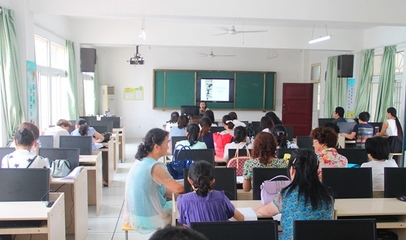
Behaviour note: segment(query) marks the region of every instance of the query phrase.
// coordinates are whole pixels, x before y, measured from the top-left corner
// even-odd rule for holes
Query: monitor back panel
[[[92,155],[92,142],[93,140],[91,136],[60,136],[60,148],[78,148],[79,150],[79,154],[82,155]]]
[[[294,130],[293,127],[287,126],[285,126],[287,131],[287,140],[292,141],[293,141],[294,134]]]
[[[372,172],[371,168],[322,168],[322,182],[326,185],[332,189],[335,194],[335,198],[373,198],[372,181]]]
[[[67,159],[69,162],[71,166],[71,170],[72,170],[78,166],[79,166],[79,149],[75,148],[70,149],[66,148],[40,148],[39,151],[39,155],[43,157],[47,158],[51,161],[53,161],[57,159]]]
[[[49,192],[50,186],[50,176],[49,169],[37,168],[28,168],[16,169],[0,169],[0,202],[11,201],[48,201]]]
[[[101,117],[101,120],[99,121],[106,122],[113,122],[113,128],[120,128],[121,126],[121,122],[120,124],[121,118],[122,117]]]
[[[401,196],[406,196],[406,168],[385,168],[384,171],[384,197],[387,198],[393,198]]]
[[[89,125],[94,128],[95,128],[97,132],[102,133],[109,132],[110,134],[113,130],[113,122],[111,121],[91,121]],[[103,127],[101,128],[98,131],[98,127]]]
[[[179,150],[174,151],[173,158],[173,160],[191,160],[198,161],[203,160],[208,162],[214,166],[214,150],[212,149],[193,149],[189,150],[185,150],[181,151],[178,155],[178,152]]]
[[[278,152],[277,157],[279,158],[283,158],[285,154],[290,154],[292,156],[294,152],[297,149],[278,149],[277,152]]]
[[[205,235],[208,239],[213,240],[243,239],[264,240],[278,240],[278,233],[277,229],[278,223],[277,221],[269,220],[263,220],[259,221],[238,221],[216,222],[191,222],[191,228]]]
[[[260,126],[260,122],[258,121],[252,121],[251,124],[251,128],[255,131],[255,135],[261,131]]]
[[[354,120],[354,122],[338,122],[337,124],[340,129],[340,133],[344,133],[351,134],[353,130],[354,126],[357,124]]]
[[[0,147],[0,165],[1,167],[1,162],[4,156],[6,156],[6,155],[11,153],[15,151],[15,148],[4,147]]]
[[[251,155],[252,153],[252,149],[240,149],[238,151],[238,155],[241,156],[247,156],[247,150],[248,150]],[[228,149],[229,159],[235,158],[234,157],[236,153],[237,149]]]
[[[214,133],[217,132],[223,132],[221,131],[225,130],[223,126],[218,126],[216,127],[211,127],[210,131]]]
[[[50,135],[41,135],[43,136],[39,136],[39,139],[41,143],[41,148],[51,148],[55,147],[53,145],[53,140],[54,136]]]
[[[179,141],[187,140],[187,137],[185,136],[175,136],[171,137],[171,139],[172,152],[174,151],[176,143]]]
[[[334,119],[335,118],[319,118],[318,121],[318,125],[319,127],[323,127],[326,123],[332,122]]]
[[[296,141],[299,148],[303,148],[312,149],[312,150],[314,149],[313,146],[313,141],[311,137],[309,136],[296,136]]]
[[[85,119],[88,125],[89,125],[91,121],[97,121],[97,117],[95,116],[80,116],[79,118]]]
[[[348,159],[348,163],[351,163],[360,165],[365,162],[368,162],[368,156],[365,149],[358,149],[350,148],[346,148],[344,149],[337,149],[337,152],[342,155],[346,157]]]
[[[259,200],[261,199],[260,192],[260,187],[262,183],[266,180],[272,179],[274,177],[280,175],[288,176],[288,169],[286,168],[253,168],[253,184],[252,188],[253,194],[253,200]]]

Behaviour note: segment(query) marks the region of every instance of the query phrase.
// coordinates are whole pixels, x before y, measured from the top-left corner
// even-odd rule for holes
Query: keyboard
[[[15,221],[0,221],[0,228],[30,228],[39,227],[43,221],[41,220],[17,220]]]

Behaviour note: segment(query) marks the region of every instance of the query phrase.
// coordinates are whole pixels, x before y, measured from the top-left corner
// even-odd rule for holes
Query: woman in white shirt
[[[397,117],[397,112],[395,108],[391,107],[390,106],[387,110],[387,116],[388,120],[384,122],[383,122],[381,131],[377,133],[376,132],[376,136],[388,136],[388,140],[390,148],[390,152],[401,152],[402,150],[403,132],[401,124]]]
[[[175,111],[173,112],[172,112],[170,116],[170,120],[166,122],[165,130],[168,132],[170,132],[172,127],[178,125],[177,122],[178,122],[179,114],[179,113]]]
[[[229,115],[224,115],[222,119],[224,130],[221,132],[219,133],[224,134],[231,134],[229,135],[234,136],[234,126],[235,126],[232,119]]]

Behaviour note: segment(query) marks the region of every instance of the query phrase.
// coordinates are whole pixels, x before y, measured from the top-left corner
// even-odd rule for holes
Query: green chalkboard
[[[203,78],[225,78],[234,79],[234,103],[208,103],[208,107],[214,109],[230,109],[253,110],[259,110],[266,111],[275,109],[275,85],[276,73],[272,72],[252,72],[222,71],[166,70],[154,70],[154,109],[179,109],[181,105],[196,105],[196,80]]]

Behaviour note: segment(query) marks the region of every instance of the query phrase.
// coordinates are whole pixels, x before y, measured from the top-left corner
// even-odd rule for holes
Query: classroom
[[[268,93],[272,98],[272,105],[260,109],[226,108],[213,108],[217,120],[232,110],[237,112],[239,120],[258,121],[268,111],[274,111],[278,116],[283,117],[283,87],[284,83],[312,84],[312,95],[311,128],[318,127],[318,118],[332,118],[334,104],[357,109],[357,102],[362,100],[373,118],[378,115],[376,100],[379,94],[380,73],[373,73],[370,89],[361,92],[351,89],[359,95],[348,97],[348,87],[342,87],[336,96],[338,100],[330,100],[328,94],[327,71],[335,68],[331,57],[354,55],[352,77],[357,85],[363,72],[362,61],[365,50],[373,49],[374,61],[380,63],[386,47],[395,45],[396,53],[393,92],[387,92],[385,96],[390,96],[403,126],[406,112],[405,104],[406,80],[404,55],[406,50],[406,2],[398,0],[365,4],[348,0],[333,3],[319,0],[296,1],[295,3],[257,0],[243,3],[229,0],[223,1],[190,2],[178,1],[131,1],[127,0],[98,2],[90,0],[75,0],[68,3],[58,0],[0,0],[0,7],[13,10],[17,37],[15,43],[19,51],[14,60],[19,63],[20,86],[17,104],[13,102],[7,105],[18,105],[26,120],[35,120],[41,131],[61,118],[75,119],[79,116],[104,114],[100,102],[100,86],[114,86],[114,101],[108,108],[110,114],[122,117],[122,124],[125,128],[126,138],[137,141],[143,138],[149,129],[156,127],[162,128],[172,111],[180,111],[180,107],[156,107],[156,101],[158,96],[155,79],[155,72],[161,70],[184,72],[225,72],[274,73],[274,92]],[[52,84],[59,80],[68,81],[64,74],[74,72],[71,97],[66,98],[66,82],[47,88],[39,86],[38,105],[32,109],[30,98],[31,88],[27,83],[31,73],[26,63],[34,63],[41,50],[38,44],[43,40],[61,46],[60,51],[65,51],[67,40],[75,57],[71,68],[57,67],[57,71],[37,63],[37,79]],[[81,73],[81,49],[95,49],[95,71],[90,73]],[[6,120],[2,113],[0,123],[0,146],[4,147],[12,139],[6,122],[15,121],[15,129],[21,121],[17,118]],[[129,64],[138,55],[143,57],[143,65]],[[312,44],[308,41],[329,35],[328,40]],[[184,91],[179,85],[179,94],[195,94]],[[133,158],[134,151],[126,151],[126,156]],[[0,112],[4,113],[4,104],[0,104]],[[368,101],[362,96],[368,92]],[[317,69],[316,78],[311,70]],[[198,104],[197,100],[189,105]],[[345,77],[339,81],[348,81]]]

